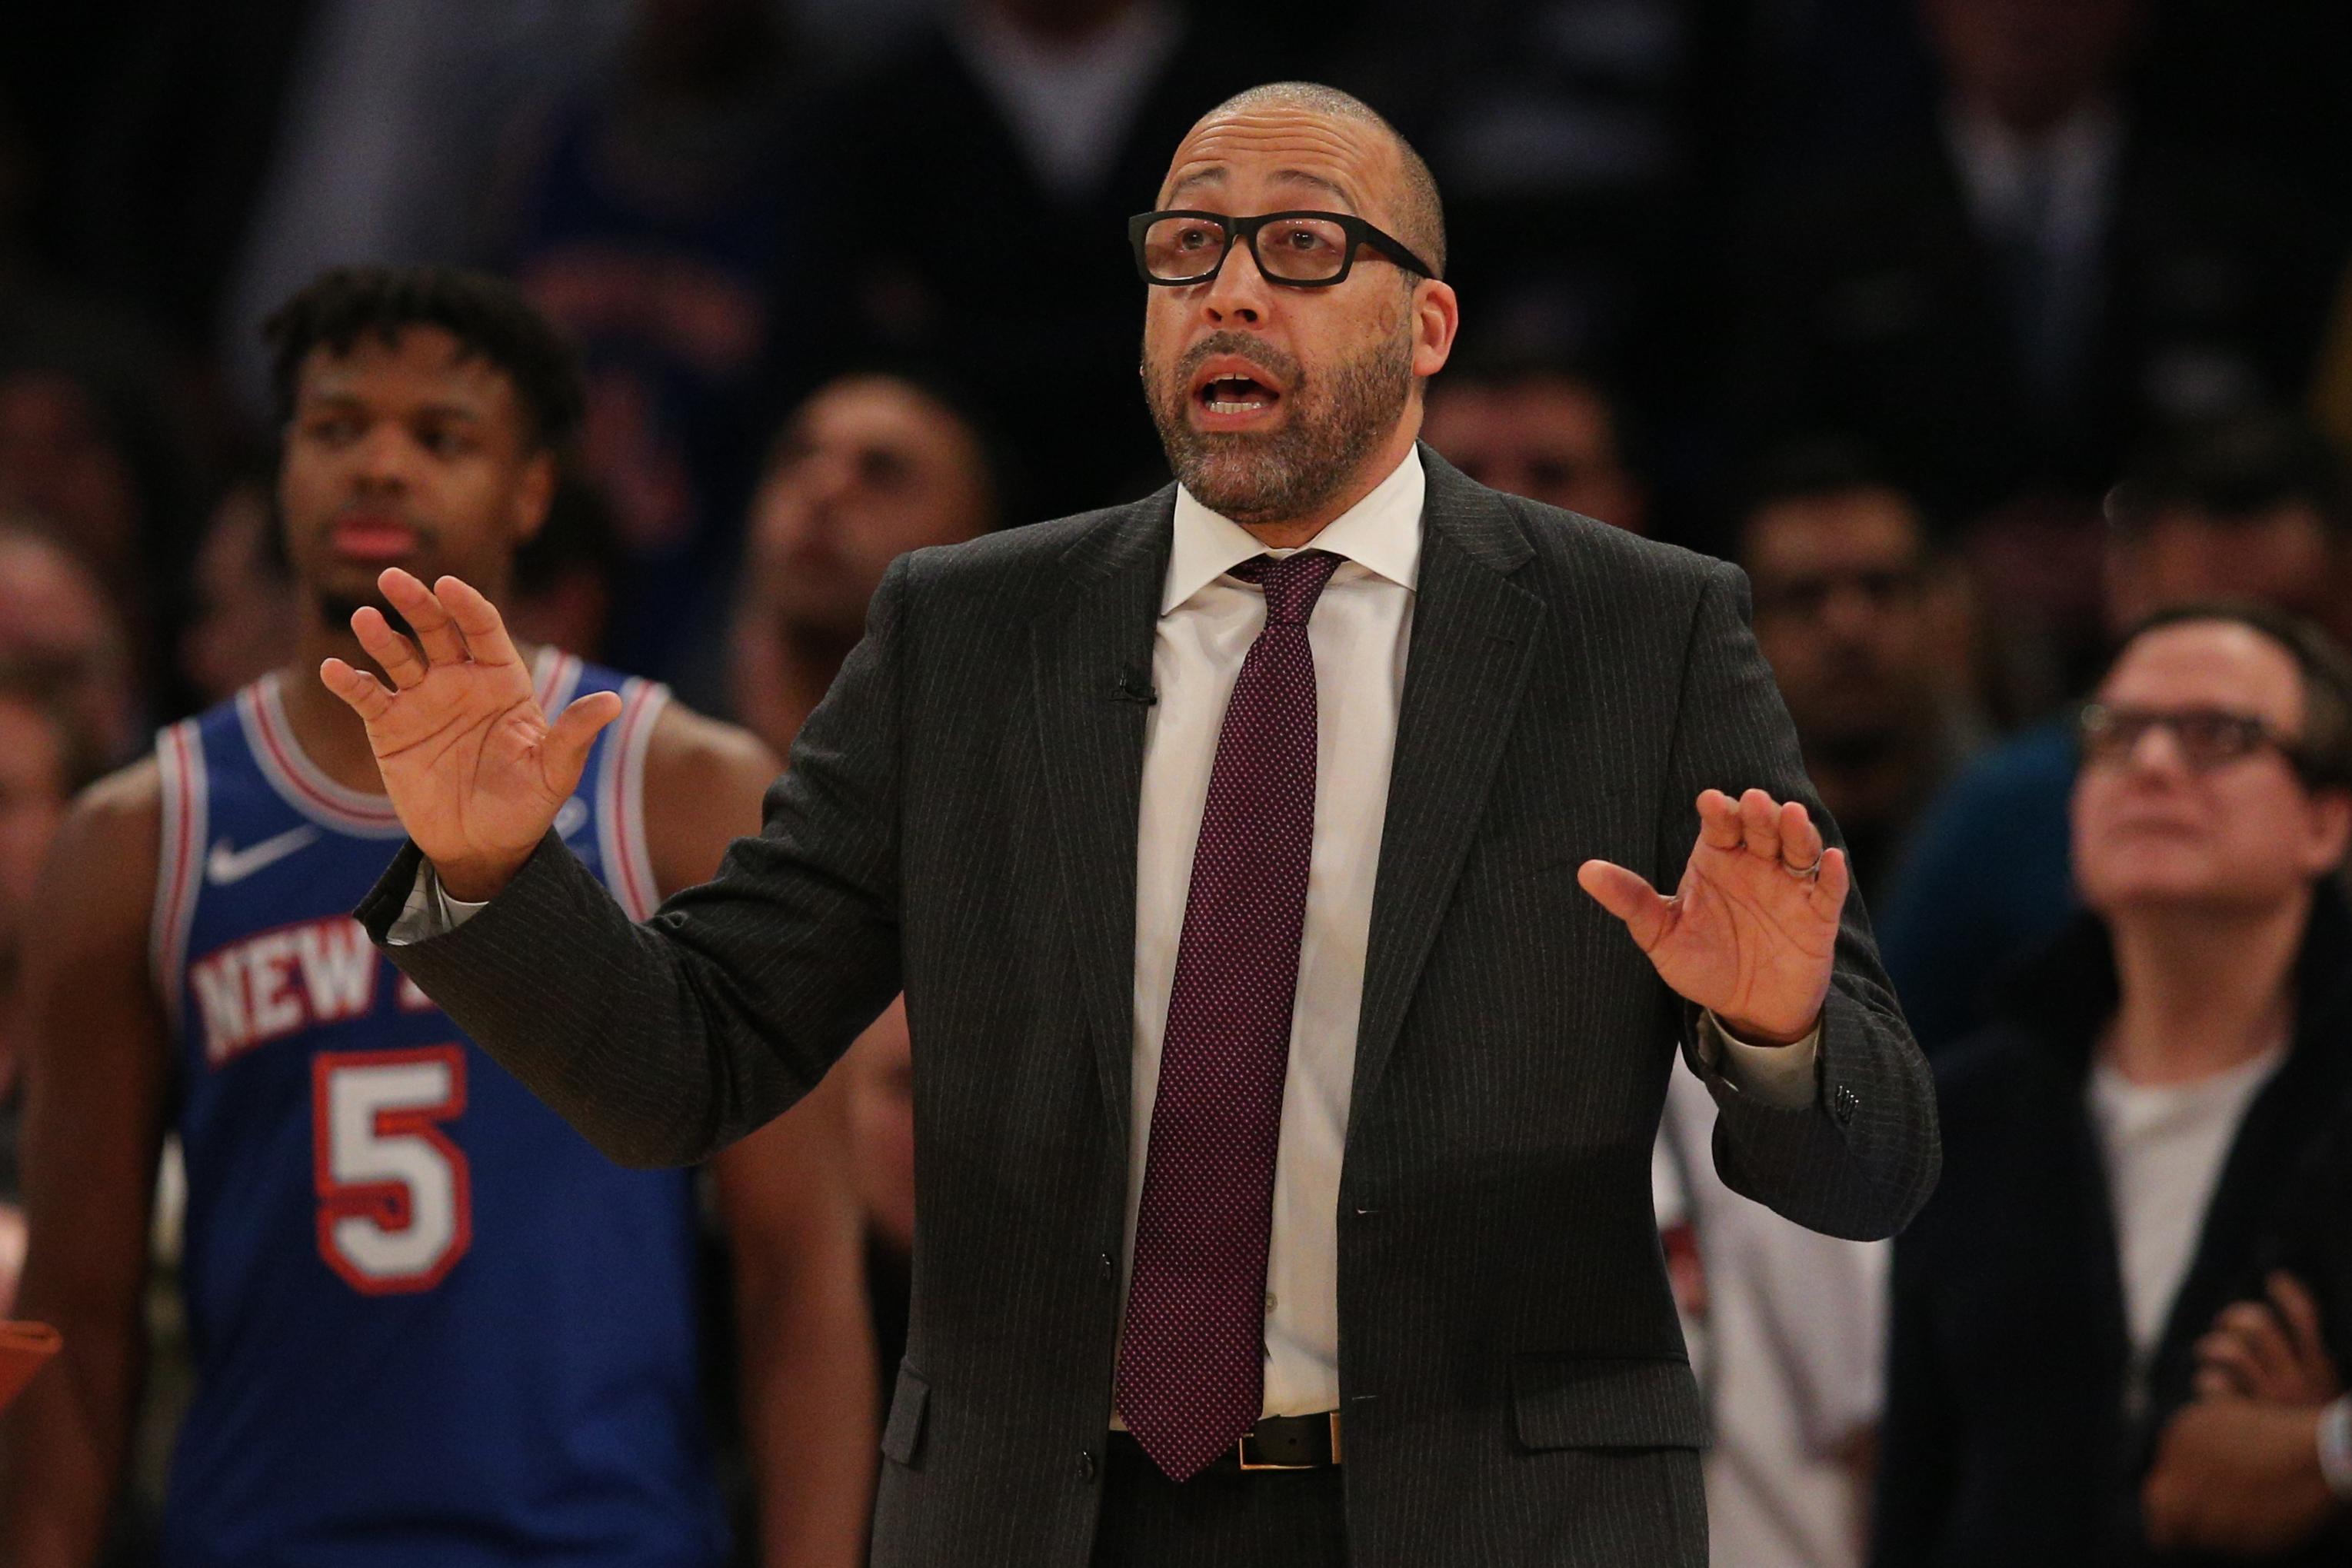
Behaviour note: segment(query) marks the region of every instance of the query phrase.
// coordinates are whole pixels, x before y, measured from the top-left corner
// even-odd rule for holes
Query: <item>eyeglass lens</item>
[[[1288,217],[1267,222],[1257,232],[1255,246],[1259,267],[1269,277],[1289,281],[1320,281],[1338,276],[1347,260],[1350,245],[1345,229],[1334,220],[1310,217]],[[1167,281],[1183,281],[1204,277],[1216,271],[1225,256],[1227,242],[1224,227],[1208,219],[1178,216],[1160,219],[1146,229],[1143,246],[1145,266],[1151,277]]]
[[[2186,764],[2194,770],[2204,771],[2241,758],[2273,740],[2265,725],[2257,718],[2214,709],[2194,709],[2172,711],[2098,707],[2085,712],[2084,728],[2084,753],[2095,761],[2116,761],[2132,756],[2148,732],[2160,727],[2171,734]]]

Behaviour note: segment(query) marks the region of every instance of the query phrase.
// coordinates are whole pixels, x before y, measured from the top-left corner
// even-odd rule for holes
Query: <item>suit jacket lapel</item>
[[[1533,554],[1506,501],[1465,477],[1424,446],[1420,450],[1428,477],[1420,572],[1371,915],[1351,1103],[1360,1109],[1377,1088],[1481,817],[1484,802],[1516,715],[1547,612],[1543,601],[1507,580]]]
[[[1155,626],[1172,537],[1173,486],[1108,516],[1066,552],[1064,590],[1033,628],[1033,673],[1045,787],[1057,832],[1060,865],[1076,964],[1074,977],[1118,1147],[1126,1148],[1131,1061],[1138,822]]]

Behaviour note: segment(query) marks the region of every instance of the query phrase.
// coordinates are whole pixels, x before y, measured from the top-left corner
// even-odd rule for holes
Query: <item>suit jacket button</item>
[[[1089,1483],[1094,1479],[1097,1469],[1097,1459],[1090,1449],[1082,1449],[1078,1455],[1077,1465],[1079,1478],[1083,1483]]]

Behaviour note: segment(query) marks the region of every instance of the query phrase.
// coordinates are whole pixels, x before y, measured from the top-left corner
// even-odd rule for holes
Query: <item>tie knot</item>
[[[1261,585],[1266,601],[1268,625],[1304,623],[1308,619],[1320,593],[1342,559],[1336,554],[1319,550],[1303,550],[1279,560],[1269,555],[1260,555],[1232,568],[1233,576]]]

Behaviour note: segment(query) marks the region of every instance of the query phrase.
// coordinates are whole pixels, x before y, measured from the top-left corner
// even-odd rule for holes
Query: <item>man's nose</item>
[[[2176,776],[2187,773],[2188,767],[2178,733],[2169,724],[2151,724],[2137,737],[2126,758],[2133,771],[2153,775]]]
[[[1203,317],[1212,325],[1224,325],[1238,321],[1255,325],[1263,322],[1270,312],[1270,287],[1259,268],[1252,246],[1236,239],[1218,273],[1202,289],[1200,304]]]
[[[860,482],[859,462],[854,454],[819,450],[805,459],[796,477],[812,511],[824,512],[856,489]]]
[[[1822,616],[1825,629],[1838,635],[1857,639],[1866,637],[1874,628],[1879,616],[1879,603],[1864,584],[1851,580],[1843,580],[1833,585],[1824,599]]]
[[[372,427],[358,444],[355,476],[362,483],[372,487],[400,487],[407,483],[415,452],[415,444],[406,433],[386,421]]]

